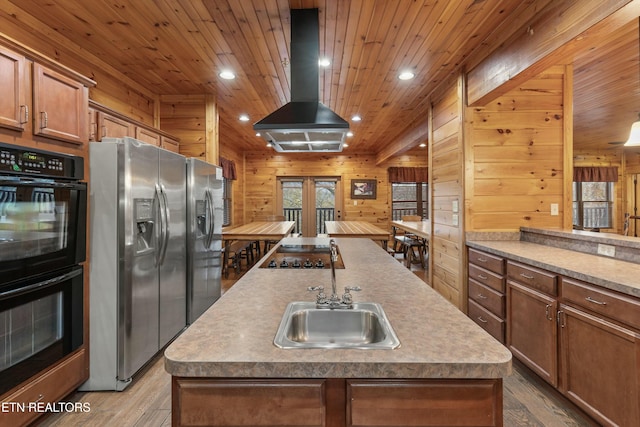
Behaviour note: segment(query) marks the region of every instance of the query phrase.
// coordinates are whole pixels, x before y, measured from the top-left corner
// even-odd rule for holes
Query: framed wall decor
[[[376,192],[377,180],[373,179],[351,179],[351,199],[376,199]]]

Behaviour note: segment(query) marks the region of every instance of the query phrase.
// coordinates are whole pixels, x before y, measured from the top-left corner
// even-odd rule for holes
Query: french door
[[[284,214],[286,219],[297,222],[293,233],[298,233],[304,237],[314,237],[325,232],[325,221],[341,220],[342,205],[342,189],[340,177],[278,177],[277,209]]]

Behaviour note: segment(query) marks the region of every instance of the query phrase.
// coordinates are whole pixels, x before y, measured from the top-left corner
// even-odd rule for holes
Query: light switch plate
[[[459,210],[459,204],[458,200],[453,200],[452,205],[452,211],[453,213],[457,213]]]
[[[453,214],[452,217],[452,225],[457,226],[459,225],[459,218],[458,214]]]
[[[559,205],[556,203],[551,203],[550,206],[551,215],[554,216],[560,215],[559,214]]]

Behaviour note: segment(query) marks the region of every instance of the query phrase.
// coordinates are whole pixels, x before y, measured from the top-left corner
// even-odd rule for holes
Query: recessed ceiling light
[[[329,59],[327,58],[320,58],[319,61],[319,66],[326,67],[328,67],[331,63]]]
[[[418,147],[422,148],[426,147],[426,144],[424,143],[422,143],[418,145],[420,146]]]
[[[267,143],[266,146],[267,147],[269,148],[273,146],[272,145],[271,143]]]
[[[219,75],[222,79],[229,80],[235,79],[236,76],[232,71],[228,70],[224,70],[220,72]]]
[[[250,120],[249,116],[245,114],[243,114],[239,116],[239,120],[245,122]]]
[[[343,147],[345,147],[345,148],[349,146],[347,143],[343,143]]]
[[[346,133],[347,138],[348,137],[352,137],[353,136],[353,132],[350,131]]]
[[[261,135],[262,134],[258,132],[254,135],[257,137],[260,137]]]
[[[361,121],[361,117],[359,115],[356,115],[352,116],[351,120],[355,122],[357,122]]]
[[[412,72],[408,71],[402,71],[398,76],[399,79],[402,80],[409,80],[414,78],[415,76],[416,75]]]

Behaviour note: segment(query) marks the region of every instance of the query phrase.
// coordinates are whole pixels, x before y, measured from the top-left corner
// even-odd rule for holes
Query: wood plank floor
[[[140,372],[135,376],[132,384],[122,392],[77,392],[62,400],[70,402],[89,402],[91,411],[83,413],[64,413],[45,416],[34,424],[41,427],[68,427],[72,426],[93,427],[167,427],[171,425],[171,377],[164,369],[163,359],[160,353]],[[519,364],[514,362],[514,373],[504,380],[504,427],[510,427],[580,427],[597,425],[582,413],[556,391]],[[419,267],[412,266],[411,270],[424,280],[427,274]],[[230,280],[223,280],[223,292],[235,283],[237,277]]]

